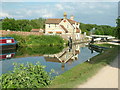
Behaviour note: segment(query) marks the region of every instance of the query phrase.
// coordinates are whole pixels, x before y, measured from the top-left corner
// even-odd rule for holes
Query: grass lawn
[[[80,84],[84,83],[85,82],[91,77],[97,73],[102,67],[108,64],[112,61],[114,60],[117,55],[119,50],[118,49],[119,46],[114,46],[114,47],[104,51],[104,53],[98,55],[92,58],[90,62],[86,62],[82,64],[80,64],[76,66],[62,74],[56,77],[55,78],[52,82],[51,85],[48,86],[48,88],[74,88]],[[105,46],[104,44],[103,46]]]

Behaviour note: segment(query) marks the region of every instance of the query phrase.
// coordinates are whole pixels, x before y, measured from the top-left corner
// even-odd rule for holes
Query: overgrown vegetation
[[[30,30],[34,28],[35,29],[41,29],[39,28],[44,29],[45,27],[45,19],[41,18],[29,20],[27,19],[22,19],[16,20],[13,18],[4,18],[2,21],[2,29],[5,30],[18,31],[29,31],[27,32],[32,31]]]
[[[25,36],[13,34],[9,35],[6,35],[6,37],[12,37],[17,41],[19,46],[21,47],[26,46],[35,46],[33,47],[38,46],[53,46],[62,45],[62,47],[65,42],[63,39],[64,38],[59,37],[61,36],[55,35],[45,35],[39,36],[33,35]]]
[[[34,65],[30,63],[26,64],[27,65],[21,64],[16,64],[18,63],[14,64],[15,65],[14,68],[13,72],[9,72],[9,73],[2,74],[2,76],[0,76],[0,80],[2,85],[2,88],[39,88],[44,87],[50,84],[51,82],[51,78],[52,80],[51,73],[53,72],[49,73],[44,70],[45,66],[43,66],[39,63],[36,63],[36,65]]]
[[[119,46],[114,46],[116,47],[107,50],[103,53],[92,58],[91,58],[90,62],[86,62],[82,64],[80,64],[67,71],[59,76],[57,76],[52,82],[50,86],[49,84],[49,88],[76,88],[77,86],[78,85],[79,85],[85,82],[96,73],[97,73],[99,69],[100,69],[104,66],[108,64],[112,61],[114,60],[117,55],[119,50],[118,49]]]
[[[0,30],[2,30],[2,21],[0,21]]]
[[[107,25],[103,25],[89,24],[85,24],[81,23],[80,27],[82,31],[82,33],[86,32],[88,36],[89,35],[92,33],[92,34],[101,35],[108,35],[115,36],[116,34],[116,27],[112,27]],[[95,30],[94,31],[92,30],[94,27]]]

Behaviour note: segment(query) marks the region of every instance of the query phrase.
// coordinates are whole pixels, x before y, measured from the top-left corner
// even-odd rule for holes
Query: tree
[[[9,18],[5,17],[7,18],[3,19],[2,24],[3,30],[7,30],[10,29],[8,30],[19,31],[31,31],[32,28],[38,29],[42,28],[43,30],[45,27],[45,19],[40,18],[31,20],[24,19],[16,20],[13,18]]]
[[[7,16],[4,20],[3,18],[2,25],[3,30],[7,30],[7,29],[11,30],[15,30],[16,22],[15,24],[15,19],[13,18],[7,18]]]
[[[117,25],[115,34],[118,39],[120,39],[120,15],[116,20]]]

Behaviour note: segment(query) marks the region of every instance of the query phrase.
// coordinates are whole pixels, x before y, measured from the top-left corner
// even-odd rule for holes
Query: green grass
[[[49,35],[39,35],[41,36],[33,35],[25,36],[13,34],[9,35],[6,35],[6,37],[12,37],[17,41],[19,46],[21,47],[25,46],[23,47],[27,46],[31,47],[29,46],[53,46],[62,45],[67,41],[62,40],[64,39],[57,35],[51,35],[53,36]]]
[[[0,30],[2,30],[2,21],[0,21]]]
[[[86,62],[82,64],[80,64],[76,66],[62,74],[58,76],[52,81],[51,85],[49,85],[49,88],[74,88],[79,85],[85,82],[91,77],[97,73],[102,67],[108,64],[112,61],[113,61],[116,56],[117,56],[118,52],[117,53],[118,49],[119,46],[115,46],[115,47],[106,51],[105,52],[94,57],[93,57],[89,63],[87,62]]]

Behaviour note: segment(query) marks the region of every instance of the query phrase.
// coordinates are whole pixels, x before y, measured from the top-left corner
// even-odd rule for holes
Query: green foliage
[[[19,57],[23,56],[21,57],[28,56],[37,56],[35,55],[39,56],[37,55],[50,54],[55,54],[60,52],[61,50],[62,52],[63,46],[50,46],[52,47],[48,46],[43,47],[41,46],[34,46],[32,47],[19,47],[17,50],[17,52],[14,57]]]
[[[40,36],[34,35],[25,36],[12,34],[10,35],[6,35],[7,37],[11,37],[15,38],[15,39],[18,43],[19,46],[54,46],[59,45],[63,46],[63,45],[65,41],[63,40],[64,39],[57,35],[44,35]]]
[[[40,18],[31,20],[24,19],[16,20],[13,18],[5,18],[5,20],[4,18],[2,22],[4,22],[2,24],[3,30],[8,30],[8,29],[12,31],[27,31],[27,32],[31,31],[32,28],[38,29],[42,28],[43,30],[45,27],[45,19]]]
[[[117,21],[116,24],[117,22],[117,26],[115,30],[115,34],[118,39],[120,39],[120,15],[119,18],[115,21]]]
[[[80,28],[83,34],[84,32],[88,33],[86,34],[89,35],[91,30],[97,26],[96,24],[86,24],[82,23],[80,24]]]
[[[0,30],[2,30],[2,21],[0,21]]]
[[[13,34],[9,34],[11,35],[6,35],[6,37],[13,37],[17,42],[18,46],[26,46],[26,37],[24,36]]]
[[[2,74],[2,76],[0,76],[0,81],[2,81],[2,88],[39,88],[49,85],[51,82],[52,77],[50,76],[52,72],[50,73],[49,73],[44,70],[45,66],[42,66],[39,62],[37,63],[35,64],[37,65],[34,65],[30,63],[26,64],[27,65],[21,64],[14,63],[16,64],[14,64],[14,68],[13,72],[9,72],[9,73]]]
[[[80,27],[82,31],[82,33],[86,32],[88,36],[89,35],[91,34],[91,31],[94,27],[95,29],[93,32],[92,30],[93,34],[100,35],[108,35],[115,36],[115,29],[117,28],[106,25],[102,25],[90,24],[85,24],[81,23]]]
[[[37,36],[31,35],[27,37],[29,38],[28,39],[27,44],[31,45],[35,44],[33,45],[39,45],[41,42],[41,45],[52,45],[50,46],[59,45],[63,45],[64,41],[60,36],[55,36],[49,35]]]
[[[36,29],[39,28],[45,29],[45,19],[41,18],[37,18],[39,19],[34,19],[30,21],[30,23],[32,26],[32,27]]]
[[[113,27],[106,25],[101,25],[97,26],[95,30],[95,34],[100,35],[108,35],[115,36],[115,27]]]

